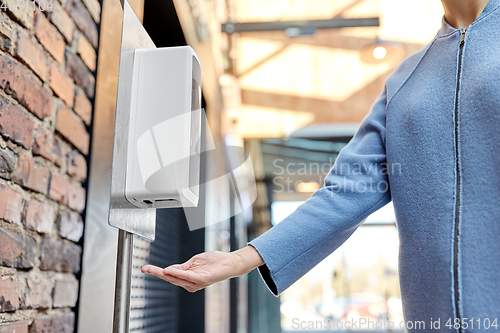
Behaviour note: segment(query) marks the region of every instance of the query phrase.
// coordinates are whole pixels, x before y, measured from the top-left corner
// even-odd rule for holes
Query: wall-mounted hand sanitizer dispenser
[[[138,49],[134,51],[133,68],[130,101],[129,139],[127,155],[125,189],[125,198],[137,208],[196,207],[198,203],[199,189],[201,120],[201,68],[197,56],[190,46],[150,49]]]
[[[123,16],[114,135],[108,224],[119,229],[118,237],[113,332],[129,332],[131,276],[134,235],[154,242],[156,225],[156,208],[175,207],[192,207],[198,205],[199,192],[201,120],[201,68],[195,52],[189,47],[157,48],[126,0],[122,0]]]

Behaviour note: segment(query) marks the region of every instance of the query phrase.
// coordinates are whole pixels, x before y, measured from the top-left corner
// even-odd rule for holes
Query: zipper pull
[[[460,41],[460,44],[464,44],[465,40],[466,33],[467,29],[466,28],[462,30]]]

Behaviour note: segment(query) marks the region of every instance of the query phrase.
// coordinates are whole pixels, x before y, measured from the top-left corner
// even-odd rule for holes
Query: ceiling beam
[[[375,42],[375,38],[369,38],[342,34],[342,32],[338,30],[321,30],[312,35],[292,37],[288,37],[282,31],[275,31],[263,33],[249,32],[241,33],[240,37],[245,38],[245,37],[263,40],[264,41],[280,42],[286,44],[299,44],[338,49],[351,50],[358,51],[367,45]],[[405,48],[406,54],[412,54],[424,47],[425,44],[402,42],[403,47]]]
[[[304,111],[312,113],[315,118],[313,123],[335,123],[360,122],[369,111],[372,105],[380,94],[384,86],[385,81],[393,70],[392,68],[375,79],[343,101],[336,101],[325,99],[287,94],[243,89],[241,91],[242,104],[279,109],[298,111]]]
[[[259,60],[254,63],[248,68],[247,68],[243,71],[236,74],[237,77],[240,78],[253,71],[261,66],[273,58],[284,52],[290,44],[284,44],[284,45],[275,51],[268,55],[262,59]]]
[[[292,43],[296,44],[309,45],[317,47],[325,47],[335,49],[339,49],[359,51],[365,46],[374,42],[374,39],[354,36],[349,36],[341,35],[336,32],[324,30],[326,31],[319,31],[315,34],[310,36],[288,37],[283,32],[253,33],[244,33],[239,36],[244,37],[255,38],[268,41],[279,42],[283,44],[281,47],[264,58],[256,62],[249,67],[240,72],[236,73],[237,77],[241,78],[259,68],[270,60],[283,53]],[[421,49],[425,45],[416,43],[401,43],[407,55],[412,54]]]

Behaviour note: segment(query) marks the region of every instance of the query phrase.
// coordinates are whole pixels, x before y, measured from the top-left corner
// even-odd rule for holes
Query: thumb
[[[183,280],[198,284],[204,283],[204,278],[198,272],[194,272],[189,270],[179,269],[179,267],[174,267],[172,266],[177,266],[179,265],[175,265],[167,267],[163,271],[163,275],[173,276],[174,277]]]
[[[170,274],[174,273],[178,271],[185,270],[181,264],[175,264],[173,265],[167,266],[167,267],[163,269],[163,273],[166,274]]]

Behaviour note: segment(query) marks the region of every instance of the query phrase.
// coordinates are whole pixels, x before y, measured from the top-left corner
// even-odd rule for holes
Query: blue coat
[[[451,27],[443,18],[442,27],[432,41],[420,51],[408,57],[387,80],[384,90],[350,142],[340,153],[322,188],[286,219],[249,243],[257,249],[266,264],[258,269],[270,290],[277,296],[341,245],[370,214],[393,200],[400,242],[399,275],[405,321],[424,321],[426,326],[408,331],[431,332],[491,332],[495,329],[470,328],[470,319],[495,320],[500,325],[500,23],[500,0],[490,0],[481,14],[465,31]],[[448,320],[468,321],[468,326],[456,329],[444,326]],[[430,319],[441,321],[441,330],[430,330]]]

